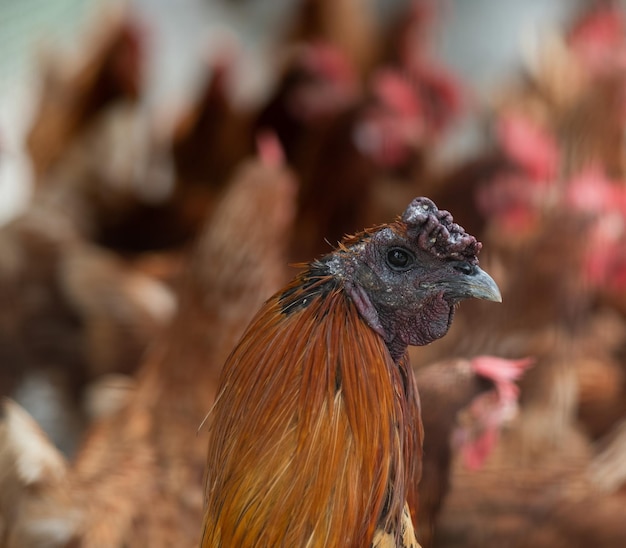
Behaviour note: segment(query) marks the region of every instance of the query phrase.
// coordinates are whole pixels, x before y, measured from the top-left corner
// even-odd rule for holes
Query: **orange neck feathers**
[[[253,320],[223,368],[220,392],[211,415],[211,436],[207,467],[207,500],[202,547],[299,546],[323,547],[332,546],[363,547],[371,544],[376,529],[396,531],[406,502],[415,503],[422,437],[418,395],[411,368],[405,358],[394,363],[382,338],[367,325],[337,278],[316,274],[314,266],[267,302]]]

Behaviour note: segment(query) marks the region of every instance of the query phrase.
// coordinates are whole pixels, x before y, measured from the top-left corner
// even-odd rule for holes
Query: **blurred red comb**
[[[593,9],[577,21],[569,32],[569,41],[574,44],[589,43],[602,44],[608,46],[612,46],[623,40],[625,29],[625,22],[623,13],[617,6],[604,6]]]
[[[316,42],[305,47],[303,51],[302,61],[304,66],[310,71],[316,74],[321,74],[330,79],[339,82],[343,82],[347,85],[356,85],[356,74],[346,55],[339,49],[333,45],[320,42]]]
[[[373,90],[377,98],[387,107],[394,111],[408,117],[417,117],[420,113],[422,109],[417,95],[415,90],[406,76],[395,70],[391,69],[384,69],[377,72],[374,77],[372,85]]]
[[[507,113],[499,119],[497,127],[497,132],[500,143],[508,157],[529,173],[533,179],[542,180],[549,180],[555,178],[560,160],[560,155],[556,141],[550,133],[527,117],[517,113]]]
[[[515,383],[522,377],[526,370],[534,365],[535,359],[530,357],[514,360],[491,356],[479,356],[471,359],[471,366],[475,373],[494,381],[497,390],[499,395],[502,400],[509,400],[518,396],[519,389]]]
[[[536,359],[529,357],[514,360],[494,356],[484,355],[473,358],[471,361],[472,368],[477,373],[490,378],[496,378],[500,379],[505,378],[512,381],[519,380],[526,370],[534,365]]]
[[[620,212],[626,216],[626,187],[609,179],[601,169],[594,167],[589,167],[570,180],[567,190],[566,199],[567,204],[582,212],[598,214],[614,211]]]
[[[616,60],[620,65],[623,60],[626,25],[624,15],[618,6],[605,5],[593,9],[578,20],[569,32],[568,41],[572,48],[576,52],[578,57],[588,68],[600,71],[611,67]]]

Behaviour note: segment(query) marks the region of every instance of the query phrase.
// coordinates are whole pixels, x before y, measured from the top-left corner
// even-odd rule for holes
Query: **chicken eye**
[[[414,261],[413,255],[405,249],[397,247],[389,249],[386,256],[386,262],[391,269],[398,271],[406,270],[411,267]]]

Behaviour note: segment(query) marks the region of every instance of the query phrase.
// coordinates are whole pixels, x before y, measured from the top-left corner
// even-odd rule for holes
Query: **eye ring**
[[[392,270],[401,272],[409,269],[412,267],[415,260],[414,255],[407,249],[400,247],[391,247],[386,254],[386,263]]]

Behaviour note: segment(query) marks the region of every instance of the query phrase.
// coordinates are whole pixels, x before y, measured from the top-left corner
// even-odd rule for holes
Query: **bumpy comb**
[[[406,230],[409,237],[415,237],[419,245],[423,250],[439,258],[462,260],[472,263],[478,263],[477,256],[482,246],[475,237],[469,234],[459,225],[453,222],[452,215],[447,211],[438,209],[436,205],[429,198],[420,197],[413,200],[402,215],[401,219],[407,226]]]

